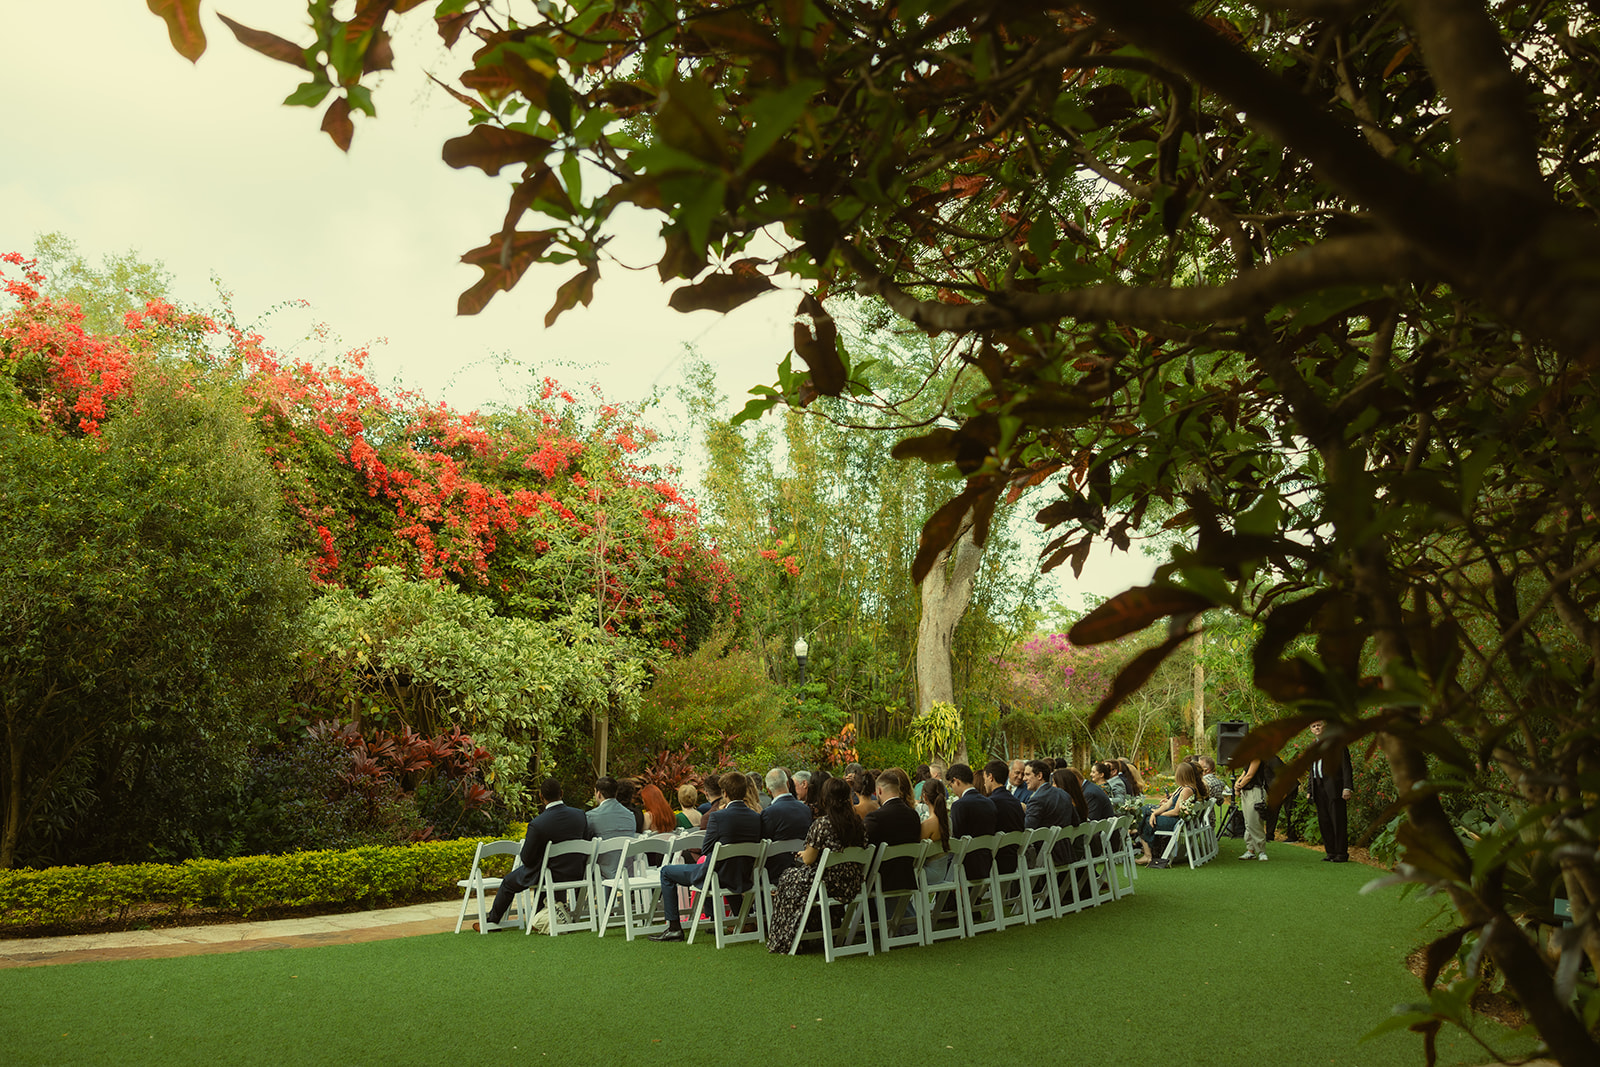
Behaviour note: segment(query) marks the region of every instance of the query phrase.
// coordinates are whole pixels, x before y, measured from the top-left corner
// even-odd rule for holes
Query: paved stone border
[[[452,931],[460,908],[460,901],[443,901],[397,908],[292,919],[0,941],[0,968],[125,959],[144,959],[322,945],[347,944]]]

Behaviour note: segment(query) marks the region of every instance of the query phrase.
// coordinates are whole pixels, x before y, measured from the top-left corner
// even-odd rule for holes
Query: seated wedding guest
[[[517,895],[533,887],[540,877],[546,850],[550,844],[592,838],[584,812],[563,803],[561,786],[555,778],[546,778],[541,785],[541,796],[545,803],[543,812],[529,823],[520,856],[521,864],[503,878],[486,917],[488,931],[497,930],[506,912]],[[551,863],[552,875],[559,881],[571,881],[582,877],[586,864],[583,855],[560,856]],[[473,930],[480,931],[480,924],[474,921]],[[540,902],[533,901],[535,909]]]
[[[1202,774],[1202,780],[1206,788],[1209,799],[1221,803],[1225,798],[1227,786],[1226,781],[1217,773],[1215,760],[1208,755],[1202,755],[1197,757],[1196,761]]]
[[[727,806],[709,814],[705,821],[703,852],[708,857],[718,843],[736,844],[758,842],[761,838],[760,816],[745,803],[750,789],[748,779],[735,770],[725,775],[720,784]],[[678,886],[700,886],[704,882],[709,864],[699,863],[668,864],[661,868],[661,895],[667,920],[667,929],[649,936],[649,940],[659,942],[684,941],[686,936],[682,928],[676,893]],[[733,892],[749,892],[754,886],[753,859],[741,857],[719,861],[717,874],[723,886]]]
[[[880,807],[863,820],[869,844],[899,845],[915,843],[921,839],[921,824],[916,812],[904,799],[911,793],[912,787],[908,777],[901,768],[888,768],[875,780]],[[882,868],[882,884],[885,892],[915,889],[914,863],[909,857],[885,862]]]
[[[810,807],[812,778],[811,772],[803,770],[797,770],[791,776],[795,797]]]
[[[1071,768],[1063,768],[1055,771],[1051,778],[1052,785],[1066,793],[1071,801],[1074,810],[1072,826],[1079,826],[1089,819],[1087,799],[1082,789],[1081,781]],[[1083,855],[1081,842],[1074,842],[1072,852],[1074,860],[1081,860]]]
[[[940,882],[948,878],[952,860],[949,843],[951,836],[946,786],[939,779],[931,778],[924,784],[922,802],[929,810],[929,814],[921,823],[920,838],[936,842],[936,847],[929,851],[924,867],[929,882]]]
[[[671,807],[659,787],[653,784],[647,784],[640,791],[640,801],[645,819],[644,833],[668,833],[676,829],[676,821]]]
[[[630,779],[619,779],[617,787],[617,800],[634,816],[635,822],[634,833],[644,833],[644,813],[638,802],[638,784]]]
[[[1026,762],[1021,758],[1012,760],[1010,767],[1010,786],[1012,793],[1021,804],[1025,805],[1033,792],[1027,788],[1025,780]]]
[[[1101,761],[1093,764],[1091,770],[1092,781],[1101,787],[1113,804],[1126,796],[1126,784],[1119,774],[1119,768],[1114,761]]]
[[[995,833],[1006,833],[1025,829],[1025,807],[1007,788],[1009,773],[1007,765],[999,759],[988,762],[984,769],[985,786],[996,811]],[[1019,849],[1015,846],[1008,846],[1000,851],[995,860],[1001,873],[1010,874],[1016,870]]]
[[[633,813],[624,806],[618,798],[620,782],[610,775],[597,778],[594,789],[594,805],[585,815],[590,837],[604,839],[634,835],[636,831]],[[604,873],[607,878],[615,874],[613,861],[611,870]]]
[[[764,792],[762,777],[751,771],[747,776],[751,784],[751,791],[749,795],[750,805],[758,811],[763,810],[771,803],[772,796]]]
[[[768,951],[774,953],[789,953],[797,932],[806,920],[805,907],[815,875],[815,867],[825,849],[835,850],[865,846],[867,842],[865,827],[851,804],[851,789],[842,780],[831,779],[822,789],[822,815],[813,822],[806,835],[806,846],[799,855],[799,862],[784,873],[774,894],[772,922],[768,932]],[[840,863],[829,868],[824,877],[829,894],[836,900],[847,900],[859,893],[866,866],[860,863]]]
[[[863,818],[878,808],[879,801],[875,794],[875,779],[872,771],[860,768],[848,781],[857,796],[857,801],[853,806],[858,816]]]
[[[910,778],[912,785],[912,793],[907,803],[919,803],[923,784],[930,776],[930,766],[925,763],[917,766]]]
[[[1053,826],[1068,827],[1076,825],[1076,813],[1072,800],[1066,792],[1053,785],[1049,776],[1054,773],[1048,762],[1040,759],[1028,760],[1025,766],[1025,783],[1032,791],[1025,813],[1025,824],[1028,829]],[[1071,861],[1071,850],[1068,841],[1057,840],[1050,853],[1057,864],[1065,864]]]
[[[1146,786],[1136,769],[1129,761],[1123,758],[1117,758],[1118,774],[1124,784],[1126,796],[1137,798],[1143,796],[1146,790]]]
[[[1177,826],[1180,817],[1178,813],[1180,805],[1190,800],[1206,798],[1205,787],[1197,767],[1185,760],[1175,765],[1175,789],[1158,805],[1145,805],[1140,819],[1142,856],[1135,861],[1155,869],[1163,869],[1171,865],[1163,858],[1155,858],[1152,851],[1154,832],[1171,830]]]
[[[770,769],[764,782],[772,795],[772,802],[761,811],[762,837],[768,841],[804,839],[814,818],[810,808],[788,792],[788,772],[782,767]],[[776,882],[795,861],[795,853],[783,853],[768,859],[765,865],[769,878]]]
[[[704,821],[703,816],[721,806],[722,796],[722,790],[720,776],[716,775],[708,775],[702,780],[701,787],[707,798],[705,802],[699,805],[698,809],[702,817],[702,826]]]
[[[956,838],[967,837],[978,838],[995,834],[996,818],[994,804],[975,787],[973,771],[966,763],[955,763],[947,770],[947,779],[956,798],[949,809],[952,836]],[[963,858],[963,865],[968,879],[975,880],[988,878],[993,862],[992,850],[985,848],[970,848]]]
[[[693,784],[684,783],[678,787],[677,793],[681,810],[677,813],[675,825],[679,830],[691,830],[699,827],[703,817],[697,808],[698,792]]]
[[[807,802],[812,809],[814,816],[820,816],[822,807],[821,798],[827,781],[831,780],[832,775],[825,769],[820,769],[812,773],[809,782]]]

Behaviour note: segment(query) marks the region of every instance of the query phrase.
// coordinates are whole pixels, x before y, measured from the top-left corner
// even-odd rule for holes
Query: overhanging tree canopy
[[[1571,1003],[1580,952],[1600,963],[1596,722],[1600,717],[1595,368],[1600,309],[1595,16],[1580,3],[1318,0],[1251,3],[1093,0],[1071,5],[935,0],[900,3],[446,3],[435,10],[447,41],[475,33],[479,47],[454,91],[472,114],[472,131],[444,145],[447,163],[518,172],[503,228],[467,256],[485,275],[461,300],[469,313],[539,260],[576,263],[549,316],[587,299],[602,272],[607,222],[623,201],[663,212],[662,279],[682,279],[672,306],[726,308],[784,284],[800,291],[795,347],[810,371],[785,377],[775,392],[793,403],[845,391],[859,375],[823,308],[845,286],[880,297],[911,325],[956,336],[985,387],[949,427],[902,445],[902,455],[955,465],[967,483],[925,529],[920,577],[972,507],[981,520],[1017,482],[1058,481],[1063,493],[1039,518],[1060,531],[1047,562],[1080,565],[1095,537],[1123,544],[1160,503],[1186,541],[1152,587],[1123,596],[1073,630],[1082,644],[1172,617],[1172,637],[1122,674],[1104,711],[1189,635],[1201,611],[1222,605],[1261,617],[1255,681],[1292,711],[1258,740],[1274,745],[1316,716],[1332,720],[1325,744],[1371,741],[1384,749],[1408,812],[1405,872],[1449,892],[1464,922],[1434,957],[1474,937],[1497,963],[1562,1063],[1594,1063],[1600,1050]],[[391,64],[385,24],[416,4],[368,0],[345,23],[312,2],[313,44],[236,28],[245,44],[310,72],[294,103],[328,103],[322,128],[348,145],[351,109],[372,112],[364,74]],[[1510,813],[1504,829],[1465,849],[1440,801],[1467,782],[1502,795]],[[1539,916],[1558,884],[1574,910],[1559,972],[1547,967],[1521,925]],[[165,6],[179,48],[197,55],[193,1]],[[1443,999],[1408,1021],[1427,1032],[1452,1011]]]

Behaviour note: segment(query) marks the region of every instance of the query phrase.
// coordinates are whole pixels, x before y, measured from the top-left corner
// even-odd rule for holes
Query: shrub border
[[[407,901],[453,889],[457,880],[468,877],[477,843],[501,838],[465,838],[392,847],[366,846],[346,851],[323,850],[268,856],[190,860],[180,864],[99,865],[0,871],[0,931],[31,927],[79,926],[124,921],[137,910],[139,920],[172,920],[195,908],[220,909],[247,918],[266,909],[359,903],[371,906]]]

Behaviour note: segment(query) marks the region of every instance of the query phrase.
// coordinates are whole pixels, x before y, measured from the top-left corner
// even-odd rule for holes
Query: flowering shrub
[[[859,756],[856,748],[857,732],[854,724],[846,722],[841,728],[837,737],[827,739],[824,743],[822,762],[824,767],[840,767],[859,761]]]

